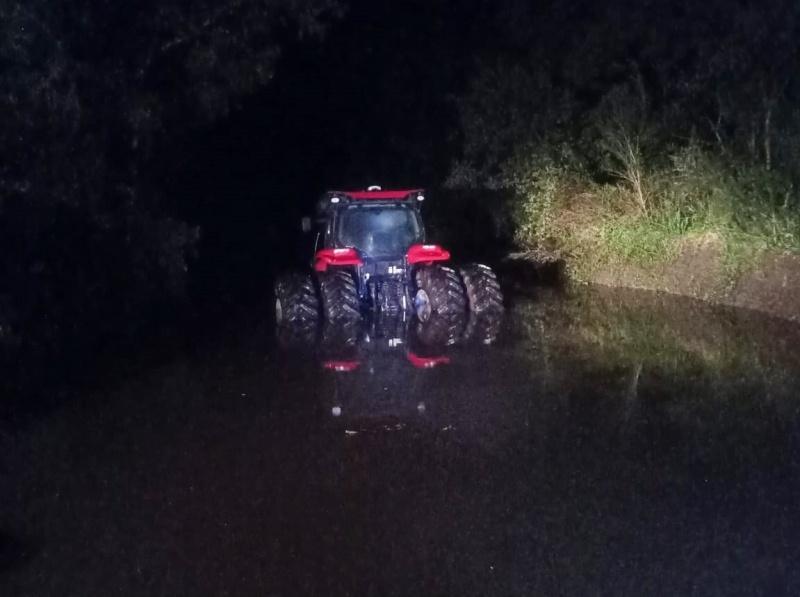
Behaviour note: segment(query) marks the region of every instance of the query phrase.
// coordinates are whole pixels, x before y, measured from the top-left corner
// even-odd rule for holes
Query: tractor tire
[[[323,316],[328,323],[337,324],[348,322],[360,318],[360,303],[354,278],[350,270],[340,269],[332,269],[328,271],[319,273],[318,278],[322,307]]]
[[[295,273],[281,276],[277,279],[274,286],[275,298],[275,317],[277,326],[304,322],[315,322],[319,316],[319,303],[311,276],[304,274]]]
[[[363,332],[361,320],[352,320],[338,323],[325,322],[322,328],[321,346],[325,349],[338,350],[344,349],[350,350],[358,346]]]
[[[415,334],[416,340],[425,347],[432,348],[442,348],[452,346],[461,342],[464,333],[467,320],[465,313],[459,313],[443,314],[435,313],[425,321],[419,321],[416,326]]]
[[[500,313],[503,309],[503,296],[495,274],[489,267],[481,264],[469,264],[459,269],[466,293],[469,310],[473,314]]]
[[[469,319],[463,337],[465,342],[474,342],[483,345],[490,345],[495,343],[500,335],[503,318],[502,312],[486,311],[482,313],[470,313]]]
[[[312,353],[314,348],[318,342],[318,320],[297,320],[292,322],[285,322],[277,327],[276,335],[278,347],[284,351],[290,352],[294,351],[302,353]]]
[[[322,331],[320,341],[320,350],[325,359],[348,360],[354,358],[361,340],[363,332],[361,320],[354,319],[337,323],[325,322],[322,327]]]
[[[434,313],[441,315],[462,314],[466,311],[467,299],[459,276],[453,269],[436,265],[419,267],[415,273],[415,279],[417,291],[413,301],[418,320],[425,322]]]

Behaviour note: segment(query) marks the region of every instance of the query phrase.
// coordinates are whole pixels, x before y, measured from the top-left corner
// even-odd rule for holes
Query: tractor
[[[414,315],[421,323],[435,317],[471,314],[496,314],[503,310],[503,295],[492,268],[482,264],[469,264],[456,268],[449,266],[451,252],[426,240],[421,211],[426,194],[422,189],[384,190],[379,187],[370,187],[364,191],[328,191],[317,204],[317,231],[312,264],[313,272],[282,275],[275,282],[275,318],[279,325],[316,322],[321,316],[326,323],[339,324],[355,321],[367,313],[378,313],[384,316]],[[311,219],[303,218],[303,230],[312,231]]]

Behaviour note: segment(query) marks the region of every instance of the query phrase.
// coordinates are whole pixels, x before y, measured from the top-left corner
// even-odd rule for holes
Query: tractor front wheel
[[[360,308],[358,295],[354,277],[349,270],[341,269],[329,269],[328,271],[319,273],[318,278],[323,314],[327,322],[335,324],[342,323],[356,319],[360,317]]]
[[[415,273],[415,280],[417,289],[414,298],[414,306],[417,317],[421,321],[427,321],[433,313],[448,315],[458,313],[463,314],[466,309],[466,297],[459,276],[453,269],[437,265],[419,267]]]

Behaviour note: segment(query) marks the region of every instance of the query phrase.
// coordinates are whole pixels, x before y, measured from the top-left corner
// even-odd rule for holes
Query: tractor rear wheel
[[[319,314],[319,303],[311,276],[306,274],[294,273],[280,276],[276,281],[274,286],[275,300],[275,317],[277,325],[292,324],[302,322],[316,321]]]
[[[482,313],[470,313],[469,319],[464,332],[463,338],[465,342],[475,342],[484,345],[494,344],[499,337],[503,320],[502,313],[498,311],[485,311]]]
[[[442,315],[447,315],[466,312],[466,296],[459,276],[453,269],[437,265],[419,267],[415,273],[415,280],[417,289],[414,299],[414,305],[417,317],[422,321],[427,321],[434,312]]]
[[[354,278],[350,270],[340,269],[332,269],[318,274],[318,279],[322,304],[323,315],[328,322],[336,324],[353,320],[360,317],[360,303]]]
[[[492,269],[485,265],[479,264],[469,264],[459,269],[466,292],[469,310],[476,314],[501,312],[503,308],[503,296],[497,278]]]
[[[416,338],[423,346],[431,348],[436,347],[440,348],[450,346],[459,343],[462,339],[467,319],[466,314],[462,313],[441,314],[437,313],[432,315],[425,321],[419,321],[416,326]]]
[[[303,353],[310,353],[317,342],[318,330],[318,320],[296,320],[292,322],[285,322],[277,326],[276,334],[278,346],[285,351],[297,351]]]

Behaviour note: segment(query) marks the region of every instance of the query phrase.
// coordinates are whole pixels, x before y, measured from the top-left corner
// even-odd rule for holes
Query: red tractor
[[[275,285],[275,310],[277,324],[316,321],[321,316],[328,322],[337,324],[359,319],[363,313],[378,311],[387,315],[414,314],[423,323],[434,315],[499,313],[503,308],[503,297],[494,272],[484,264],[468,264],[455,269],[449,266],[450,253],[440,246],[426,242],[420,207],[425,198],[424,190],[384,190],[372,186],[366,191],[332,191],[325,194],[318,204],[316,223],[318,227],[312,273],[280,276]],[[311,230],[310,220],[304,218],[304,230]]]

